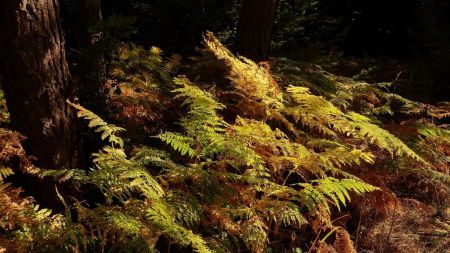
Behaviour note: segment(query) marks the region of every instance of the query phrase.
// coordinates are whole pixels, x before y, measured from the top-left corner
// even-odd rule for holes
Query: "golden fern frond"
[[[0,181],[1,181],[5,179],[9,176],[13,175],[15,173],[12,170],[12,169],[0,166]]]
[[[0,124],[3,123],[8,123],[9,121],[10,116],[8,110],[7,106],[6,101],[3,90],[0,89]]]
[[[320,153],[319,155],[324,163],[329,167],[335,166],[338,168],[345,166],[361,165],[364,162],[369,164],[373,164],[375,159],[374,155],[369,152],[354,148],[353,149],[341,147],[336,148],[328,149],[324,152]]]
[[[11,186],[11,183],[5,183],[4,181],[0,180],[0,193],[3,192]]]
[[[14,174],[14,173],[11,168],[7,168],[0,166],[0,193],[4,191],[11,186],[11,183],[5,183],[4,180],[8,177]]]
[[[207,48],[215,55],[217,59],[222,60],[230,69],[228,77],[233,84],[236,90],[246,96],[246,98],[261,102],[271,108],[277,108],[282,106],[282,100],[283,98],[282,93],[279,88],[275,83],[267,69],[263,68],[252,61],[242,56],[238,57],[234,56],[227,48],[223,46],[217,38],[209,31],[204,38],[204,42]]]

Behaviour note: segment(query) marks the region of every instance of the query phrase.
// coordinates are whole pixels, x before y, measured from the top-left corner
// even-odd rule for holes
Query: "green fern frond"
[[[264,252],[268,241],[267,226],[266,224],[255,216],[251,218],[242,225],[242,232],[241,237],[243,238],[245,245],[253,251],[251,252]]]
[[[450,143],[450,130],[444,129],[445,128],[440,128],[430,124],[417,124],[415,127],[417,130],[420,136],[426,138],[432,137],[437,138],[441,138],[446,141]]]
[[[333,204],[340,210],[341,209],[341,205],[345,206],[350,201],[350,197],[349,192],[352,191],[358,194],[362,194],[378,190],[378,188],[364,182],[353,179],[345,179],[339,180],[334,178],[328,177],[328,178],[316,180],[311,181],[311,183],[302,183],[300,184],[303,188],[301,192],[301,197],[302,195],[304,205],[311,211],[315,211],[318,205],[330,212],[330,208],[328,203],[328,199],[331,199]]]
[[[174,191],[167,199],[169,205],[173,207],[176,211],[175,213],[177,220],[180,224],[184,224],[188,227],[193,227],[200,222],[202,217],[203,213],[200,202],[194,196],[189,193],[185,193],[178,191]]]
[[[82,180],[86,178],[86,171],[78,169],[62,169],[58,170],[41,170],[39,174],[43,177],[48,177],[46,176],[57,178],[60,182],[64,182],[70,180],[82,181]]]
[[[279,201],[275,206],[274,204],[274,209],[271,213],[272,218],[277,224],[282,225],[286,227],[291,226],[298,228],[305,224],[308,224],[308,222],[302,213],[300,208],[295,204],[291,202],[283,201]],[[271,205],[276,201],[272,201]]]
[[[176,223],[172,217],[172,215],[169,211],[166,206],[161,203],[155,202],[147,211],[147,217],[173,239],[181,245],[186,246],[191,245],[197,253],[212,253],[212,251],[207,247],[206,243],[200,236],[196,235],[190,230],[184,228]]]
[[[44,208],[40,208],[40,206],[38,205],[32,205],[32,209],[34,210],[35,219],[39,221],[43,221],[47,219],[52,216],[52,210]]]
[[[111,226],[113,226],[118,230],[124,231],[127,235],[133,235],[135,236],[139,234],[141,229],[142,229],[142,225],[141,222],[134,217],[125,213],[119,211],[111,210],[106,210],[105,214],[105,218]]]
[[[101,139],[103,140],[108,139],[108,142],[120,148],[124,147],[123,146],[123,139],[115,135],[120,132],[126,130],[113,124],[109,124],[102,119],[94,113],[77,104],[67,101],[69,104],[77,110],[77,116],[84,119],[89,121],[89,127],[95,129],[95,132],[101,133]]]
[[[195,156],[195,150],[190,147],[193,143],[194,142],[193,138],[170,132],[164,132],[166,133],[159,134],[157,137],[169,145],[175,150],[181,153],[182,156],[187,155],[191,157]]]
[[[144,146],[136,149],[134,156],[130,159],[134,162],[143,166],[150,165],[156,166],[165,169],[173,170],[178,169],[187,170],[184,166],[178,164],[172,161],[170,154],[164,151]]]
[[[401,156],[407,156],[423,162],[423,161],[418,155],[399,139],[387,131],[369,121],[371,120],[362,115],[353,112],[345,113],[341,111],[330,102],[321,97],[317,96],[311,95],[308,90],[303,87],[297,87],[291,86],[286,89],[292,96],[298,107],[287,109],[286,112],[304,125],[317,130],[324,135],[335,136],[339,133],[346,136],[352,136],[369,142],[387,151],[391,154],[395,154]]]

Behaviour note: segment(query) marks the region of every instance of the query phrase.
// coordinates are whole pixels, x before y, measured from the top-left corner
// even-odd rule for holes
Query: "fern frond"
[[[330,208],[328,203],[328,199],[331,199],[333,204],[340,210],[341,209],[341,205],[345,206],[350,201],[350,197],[349,192],[352,191],[358,194],[362,194],[378,190],[378,188],[371,185],[358,180],[352,179],[345,179],[339,180],[334,178],[328,177],[328,178],[316,180],[311,181],[311,183],[304,183],[298,184],[303,187],[301,194],[304,203],[307,208],[311,211],[315,211],[318,205],[330,212]]]
[[[252,252],[264,252],[266,246],[268,241],[267,225],[256,216],[254,216],[245,222],[242,226],[242,232],[241,236],[242,236],[246,246],[252,250]]]
[[[43,177],[48,177],[46,176],[57,178],[60,182],[64,182],[70,180],[72,180],[81,181],[86,178],[86,174],[87,175],[85,170],[75,169],[62,169],[58,170],[41,170],[39,174]]]
[[[164,132],[166,133],[159,134],[157,137],[169,145],[175,150],[181,153],[182,156],[187,155],[191,157],[195,156],[195,150],[190,147],[193,143],[194,142],[193,138],[174,133],[170,132]]]
[[[300,208],[295,204],[291,202],[285,201],[277,201],[271,200],[271,203],[268,203],[269,206],[271,206],[270,215],[276,224],[286,226],[292,226],[299,229],[302,225],[309,223],[303,215]],[[272,208],[273,205],[273,210]]]
[[[106,210],[105,215],[105,219],[113,226],[118,230],[124,231],[127,235],[139,235],[141,228],[142,230],[142,226],[141,222],[134,217],[122,212],[113,210]]]
[[[203,214],[203,209],[202,211],[201,205],[197,198],[189,193],[183,193],[179,191],[174,191],[168,198],[167,200],[170,206],[171,206],[176,210],[175,215],[177,219],[180,224],[184,224],[188,227],[193,227],[200,222]]]
[[[222,61],[229,67],[230,71],[228,77],[233,84],[235,89],[242,94],[248,99],[261,102],[269,108],[278,108],[283,106],[282,101],[283,97],[281,92],[268,71],[245,57],[236,57],[225,47],[219,41],[211,32],[208,32],[204,38],[204,42],[206,46],[216,57],[218,59]]]
[[[13,175],[15,173],[11,170],[13,169],[7,168],[0,166],[0,181],[4,180],[5,179],[9,176]]]
[[[11,183],[6,183],[1,180],[0,181],[0,193],[3,192],[11,186]]]
[[[146,214],[149,219],[160,228],[173,239],[181,245],[186,246],[191,245],[197,253],[212,253],[212,251],[207,247],[206,243],[200,236],[196,235],[190,230],[184,228],[176,223],[175,222],[166,206],[161,203],[156,202],[148,209]]]
[[[378,146],[378,147],[387,151],[391,154],[395,154],[401,156],[407,156],[423,162],[423,161],[418,155],[399,139],[387,131],[369,121],[371,120],[362,115],[353,112],[345,113],[341,111],[328,101],[321,97],[312,95],[307,90],[302,87],[289,86],[287,90],[292,96],[294,100],[299,106],[286,110],[287,114],[292,116],[297,120],[301,121],[303,125],[310,127],[325,135],[336,136],[338,133],[343,135],[356,137]]]
[[[101,133],[101,139],[103,140],[108,139],[108,142],[120,148],[123,148],[123,139],[116,135],[118,133],[125,130],[125,129],[116,126],[112,124],[109,124],[102,119],[94,113],[77,104],[67,101],[69,104],[77,110],[77,116],[84,119],[89,121],[89,127],[95,129],[95,132]]]

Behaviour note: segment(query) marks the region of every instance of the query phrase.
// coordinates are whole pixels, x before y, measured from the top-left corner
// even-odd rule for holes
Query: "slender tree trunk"
[[[269,55],[272,36],[273,25],[278,3],[278,0],[243,0],[239,21],[236,40],[234,49],[237,53],[250,59],[256,62],[264,61],[268,59]]]
[[[85,48],[90,46],[93,44],[93,40],[92,35],[89,31],[89,27],[97,25],[102,19],[101,6],[101,0],[76,0],[75,3],[75,10],[77,11],[77,15],[76,19],[78,20],[77,25],[77,47],[81,48]]]
[[[59,9],[59,0],[0,0],[0,68],[3,78],[3,85],[9,110],[10,110],[12,126],[28,138],[24,144],[26,151],[37,158],[36,165],[45,168],[58,168],[74,166],[77,158],[78,145],[73,122],[73,114],[65,100],[72,98],[72,88],[69,84],[70,77],[65,53],[63,33],[60,26]]]
[[[72,40],[69,46],[77,49],[78,54],[71,60],[77,64],[71,65],[71,70],[73,81],[79,89],[77,93],[81,104],[94,111],[99,115],[103,117],[107,117],[107,91],[105,87],[107,76],[107,66],[105,49],[102,45],[102,34],[93,34],[90,28],[97,26],[102,22],[101,0],[78,0],[73,3],[73,8],[75,16],[71,19],[78,20],[76,24],[69,23],[65,26],[70,26],[75,32],[75,39]],[[88,153],[95,152],[102,147],[102,142],[94,136],[89,135],[82,136],[84,143],[83,150]],[[82,126],[83,130],[87,126]]]

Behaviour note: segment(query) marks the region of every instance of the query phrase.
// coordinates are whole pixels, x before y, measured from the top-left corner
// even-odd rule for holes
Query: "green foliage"
[[[125,110],[139,108],[149,102],[167,103],[179,113],[166,112],[177,125],[158,129],[159,134],[147,135],[143,143],[133,141],[133,135],[124,143],[125,129],[108,123],[97,115],[79,105],[69,102],[77,111],[77,116],[88,121],[88,126],[99,134],[106,145],[92,156],[92,168],[86,170],[76,169],[47,170],[41,172],[41,176],[51,176],[66,184],[98,194],[93,199],[85,200],[86,195],[72,197],[57,193],[66,210],[65,215],[51,215],[49,211],[32,205],[20,211],[18,217],[26,217],[27,222],[10,231],[18,232],[23,252],[38,245],[51,245],[43,250],[82,252],[104,251],[119,252],[157,252],[157,242],[168,240],[182,251],[193,250],[197,252],[268,252],[281,248],[304,247],[304,233],[316,233],[317,223],[321,223],[320,230],[333,229],[331,218],[336,212],[346,211],[353,195],[364,195],[381,189],[357,178],[368,170],[378,170],[383,163],[399,167],[401,172],[421,170],[423,174],[445,181],[447,175],[436,167],[447,163],[448,130],[425,121],[414,120],[418,113],[424,113],[423,105],[383,92],[382,88],[341,79],[316,69],[315,75],[304,75],[294,67],[288,73],[278,70],[278,79],[285,82],[280,86],[272,76],[268,66],[256,64],[244,58],[235,56],[210,33],[204,38],[206,48],[204,57],[220,66],[225,75],[210,83],[192,67],[188,73],[172,78],[178,67],[163,59],[159,49],[146,50],[129,44],[119,51],[111,72],[117,82],[118,94],[111,96],[115,102],[122,100]],[[1,197],[12,189],[2,181],[13,172],[8,169],[0,169],[0,205],[0,211],[15,210]],[[382,119],[391,116],[401,114],[411,118],[394,129]],[[445,110],[435,107],[427,115],[433,119],[446,116]],[[59,233],[46,238],[42,231],[49,228],[50,223]],[[430,152],[430,146],[438,143],[440,148]],[[363,101],[367,102],[361,107],[355,106]],[[143,117],[150,117],[149,109]],[[39,243],[29,237],[39,238]],[[313,80],[322,80],[317,85]]]
[[[293,108],[288,108],[287,113],[293,117],[295,121],[301,121],[302,124],[316,130],[325,135],[335,136],[337,133],[348,136],[353,136],[367,141],[383,149],[387,150],[390,154],[405,155],[421,161],[420,157],[400,140],[387,131],[372,123],[368,117],[352,112],[345,114],[337,108],[330,102],[321,97],[310,94],[308,90],[303,87],[298,87],[290,86],[287,90],[291,95],[297,106]]]
[[[348,28],[342,13],[348,3],[319,0],[293,1],[287,0],[280,0],[277,15],[276,22],[278,29],[275,30],[273,42],[275,49],[279,51],[286,51],[293,57],[309,59],[331,46],[334,46],[344,39],[348,32]]]
[[[161,185],[146,169],[143,164],[138,162],[138,159],[128,159],[123,148],[123,140],[115,134],[123,129],[107,123],[92,112],[78,105],[69,103],[78,110],[78,116],[89,121],[89,126],[96,129],[100,133],[102,139],[108,140],[108,144],[97,153],[93,154],[93,160],[95,167],[86,172],[79,170],[53,171],[47,171],[43,174],[59,177],[61,181],[71,179],[85,185],[93,185],[99,189],[107,200],[105,204],[98,203],[99,207],[89,210],[79,206],[79,212],[87,212],[86,216],[89,226],[95,226],[99,234],[110,235],[116,234],[116,240],[120,243],[130,235],[136,238],[140,238],[147,242],[147,246],[149,250],[154,246],[151,241],[155,242],[160,233],[169,236],[179,244],[185,246],[190,245],[198,252],[210,252],[204,241],[198,236],[175,222],[172,211],[164,198],[165,194]],[[119,212],[117,202],[121,203],[122,207]],[[96,226],[102,224],[109,224],[102,228]],[[147,235],[151,231],[152,235]]]
[[[345,179],[339,180],[332,178],[325,178],[327,179],[316,180],[312,180],[311,184],[307,183],[300,184],[305,188],[302,191],[302,193],[305,205],[309,210],[313,210],[319,206],[330,212],[330,208],[328,204],[328,199],[331,199],[333,204],[340,210],[341,208],[341,203],[344,207],[349,200],[350,202],[350,197],[349,193],[350,191],[354,192],[358,194],[362,194],[373,191],[379,189],[366,183],[352,179]]]
[[[442,182],[448,182],[448,175],[440,172],[445,171],[447,155],[444,150],[446,144],[445,127],[438,127],[433,123],[448,117],[448,108],[445,104],[434,106],[411,101],[389,91],[390,83],[369,84],[364,82],[331,74],[325,71],[317,65],[285,59],[275,59],[274,64],[277,78],[286,89],[292,91],[287,100],[294,101],[286,108],[286,114],[308,129],[319,133],[319,138],[328,135],[328,139],[337,139],[340,144],[355,146],[355,138],[371,146],[357,144],[364,152],[373,151],[372,144],[392,155],[396,156],[387,159],[397,164],[396,169],[408,174],[417,173],[427,178],[432,178]],[[438,143],[439,148],[431,147],[429,142]],[[402,122],[392,123],[402,118]],[[437,138],[431,136],[438,134]],[[296,98],[301,104],[296,103]],[[377,163],[384,159],[378,159]],[[294,93],[299,93],[296,97]]]
[[[116,147],[120,150],[123,149],[123,140],[115,134],[125,130],[112,124],[109,124],[103,120],[95,114],[90,111],[85,109],[79,105],[66,101],[77,110],[77,116],[84,119],[89,121],[89,128],[95,128],[95,132],[101,133],[101,139],[103,140],[107,139],[107,141],[111,144],[112,148]]]
[[[167,155],[150,150],[140,152],[140,158],[146,153],[148,163],[166,168],[167,172],[163,177],[170,182],[193,180],[193,186],[189,187],[193,194],[205,199],[214,210],[204,209],[202,213],[213,212],[220,225],[224,227],[230,236],[239,230],[244,231],[240,236],[246,246],[256,252],[260,252],[267,247],[269,225],[273,222],[274,226],[299,227],[308,222],[304,217],[303,207],[314,213],[320,213],[320,209],[330,211],[329,200],[339,209],[349,201],[349,191],[361,194],[373,191],[378,189],[339,169],[345,166],[359,165],[364,162],[373,163],[373,156],[360,150],[352,149],[338,143],[319,141],[309,144],[315,146],[325,146],[325,152],[316,153],[299,143],[294,142],[280,129],[272,130],[271,126],[261,121],[238,117],[233,124],[226,123],[217,113],[227,108],[215,101],[212,95],[200,89],[184,77],[174,79],[182,87],[174,90],[177,94],[174,98],[183,99],[182,105],[189,107],[186,116],[179,121],[184,133],[167,132],[158,136],[175,150],[196,158],[187,168],[167,161]],[[289,180],[289,175],[285,178],[281,176],[285,171],[291,174],[296,174],[305,178],[306,182],[287,185],[277,183]],[[187,224],[197,224],[203,217],[189,216],[191,218],[180,218]],[[229,202],[228,190],[234,192],[233,187],[241,187],[235,200]],[[330,172],[343,175],[350,178],[339,180],[326,176]],[[308,170],[323,178],[309,180]],[[254,203],[251,207],[244,202],[245,198],[251,198]],[[221,190],[209,183],[217,184],[218,181],[222,182]],[[254,191],[260,193],[260,197],[252,196]],[[213,196],[203,196],[213,192]],[[199,213],[190,211],[185,214]],[[239,222],[232,222],[239,218]]]

